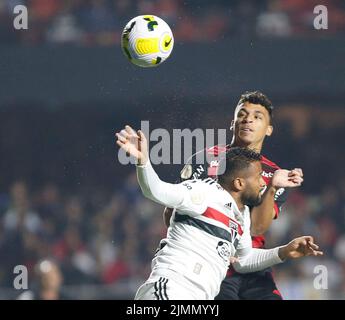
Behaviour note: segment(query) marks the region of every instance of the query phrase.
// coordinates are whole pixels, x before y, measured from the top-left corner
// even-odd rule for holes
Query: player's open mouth
[[[253,132],[253,130],[249,128],[240,128],[240,131],[247,132]]]

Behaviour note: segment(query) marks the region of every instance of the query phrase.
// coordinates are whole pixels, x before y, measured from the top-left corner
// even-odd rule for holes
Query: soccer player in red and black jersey
[[[231,147],[246,147],[261,153],[265,137],[271,135],[273,131],[272,120],[273,107],[271,102],[262,92],[257,91],[253,92],[247,92],[241,96],[234,113],[234,119],[231,124],[231,129],[233,132],[232,142],[228,145],[224,146],[216,146],[200,151],[193,155],[185,165],[181,172],[181,180],[196,178],[200,179],[210,177],[217,178],[217,165],[219,165],[219,161]],[[216,299],[221,300],[257,299],[268,300],[282,300],[281,295],[274,282],[271,268],[258,272],[243,274],[237,273],[231,266],[228,271],[227,276],[222,283],[220,291]],[[265,239],[263,235],[269,228],[273,220],[277,218],[284,202],[286,201],[287,193],[286,189],[278,189],[271,183],[271,179],[275,170],[280,169],[278,165],[266,158],[262,156],[263,177],[267,186],[262,198],[261,204],[255,207],[251,208],[251,223],[252,245],[256,248],[263,248],[265,244]],[[290,177],[291,187],[295,187],[300,186],[303,181],[303,174],[302,169],[296,168],[285,173]],[[170,219],[172,215],[172,209],[166,208],[164,212],[165,225],[169,226]],[[196,155],[200,152],[204,152],[205,163],[199,165],[196,161]],[[213,156],[217,161],[212,160]]]

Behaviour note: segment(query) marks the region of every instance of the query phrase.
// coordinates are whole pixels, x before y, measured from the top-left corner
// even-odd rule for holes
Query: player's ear
[[[245,183],[244,179],[240,178],[236,178],[233,180],[233,184],[236,191],[242,191],[244,188]]]
[[[230,131],[233,131],[234,129],[234,120],[232,120],[230,126]]]
[[[273,132],[273,126],[271,125],[270,124],[267,128],[266,132],[266,136],[271,136]]]

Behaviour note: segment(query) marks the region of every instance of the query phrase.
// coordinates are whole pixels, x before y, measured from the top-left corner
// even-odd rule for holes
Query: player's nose
[[[249,115],[248,115],[244,117],[242,122],[244,123],[248,123],[253,122],[253,117],[252,117]]]

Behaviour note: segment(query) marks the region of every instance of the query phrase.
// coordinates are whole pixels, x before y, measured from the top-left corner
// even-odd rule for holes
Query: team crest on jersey
[[[239,233],[241,233],[239,229],[239,225],[235,222],[231,220],[229,221],[230,235],[230,241],[234,246],[236,248],[239,241]]]
[[[229,244],[223,241],[219,241],[216,248],[219,256],[226,262],[230,261],[229,260],[230,254],[230,249]]]

